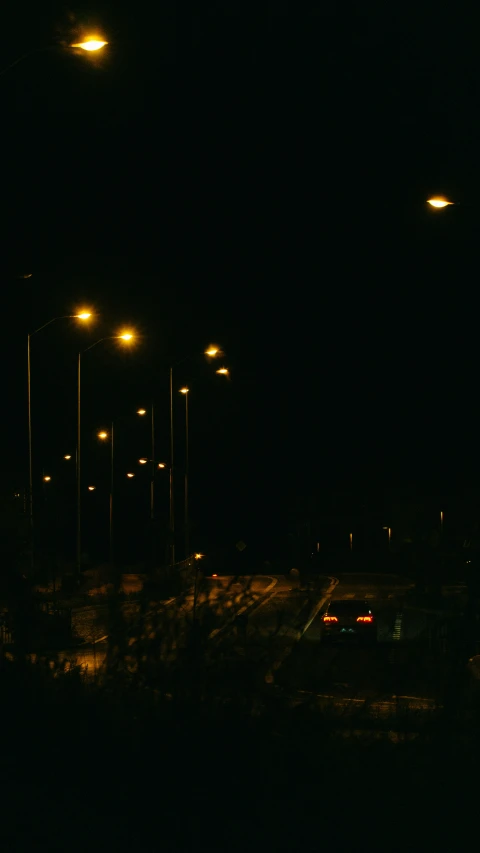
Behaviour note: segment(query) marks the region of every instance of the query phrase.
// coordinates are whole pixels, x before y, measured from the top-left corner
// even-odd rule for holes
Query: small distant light
[[[215,578],[219,576],[215,573],[211,575],[213,576],[211,577],[215,577]]]
[[[132,333],[128,332],[127,332],[120,334],[118,337],[123,340],[127,342],[131,341],[133,338],[134,337]]]
[[[211,344],[205,352],[205,356],[206,355],[213,358],[214,357],[221,354],[221,352],[220,348],[215,345]]]
[[[164,463],[158,463],[158,468],[160,469],[164,469],[166,466],[166,464]]]
[[[180,389],[179,388],[180,393],[184,394],[184,395],[188,394],[189,390],[188,387],[184,387]]]
[[[130,472],[128,473],[127,474],[127,478],[131,478],[130,479],[134,477],[135,475],[136,474]]]
[[[97,488],[95,486],[91,485],[87,487],[89,491],[93,491]]]
[[[195,553],[195,559],[198,560],[202,559],[204,556],[203,554],[199,553]]]
[[[137,414],[141,415],[145,415],[146,413],[146,409],[142,408],[141,408],[137,410]]]
[[[99,438],[103,440],[107,438],[108,438],[108,434],[106,431],[102,431],[97,434]]]
[[[228,375],[229,373],[229,369],[225,367],[216,370],[216,374],[224,375]]]
[[[148,461],[148,459],[146,458],[141,458],[138,460],[141,465],[146,464]]]
[[[66,460],[70,460],[72,458],[71,455],[68,454],[64,456],[65,461]]]
[[[51,476],[47,475],[43,477],[43,481],[46,482],[50,482],[51,480]]]
[[[84,311],[76,315],[77,318],[82,320],[86,320],[90,318],[92,316],[90,312],[89,312]]]

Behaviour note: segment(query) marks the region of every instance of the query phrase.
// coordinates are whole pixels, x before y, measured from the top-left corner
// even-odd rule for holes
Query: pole
[[[184,495],[185,501],[185,558],[187,560],[189,556],[189,503],[188,486],[189,464],[189,426],[188,403],[188,392],[185,395],[185,434],[186,438],[185,457],[185,491]]]
[[[111,428],[111,460],[110,483],[109,510],[109,558],[112,580],[114,575],[114,550],[113,527],[113,499],[114,477],[114,425],[112,421]]]
[[[28,505],[30,533],[31,561],[31,569],[33,574],[34,566],[33,509],[33,478],[32,455],[32,430],[31,407],[31,358],[30,347],[31,335],[27,335],[27,384],[28,406],[28,445],[29,467],[29,490]]]
[[[169,481],[170,493],[169,497],[170,507],[170,518],[169,522],[170,542],[170,564],[174,566],[175,560],[175,541],[174,537],[175,533],[174,518],[174,487],[173,470],[174,458],[173,407],[173,368],[170,366],[170,462]]]
[[[150,526],[151,548],[151,563],[152,572],[155,568],[156,558],[156,540],[155,517],[155,498],[154,494],[155,480],[155,432],[154,409],[154,405],[152,401],[151,408],[151,470],[150,493]]]
[[[155,446],[154,423],[154,406],[152,402],[151,411],[151,473],[150,496],[150,516],[153,526],[154,514],[154,486],[155,464]]]
[[[81,569],[81,352],[78,355],[77,380],[77,531],[76,554],[76,561],[77,583],[80,579]]]

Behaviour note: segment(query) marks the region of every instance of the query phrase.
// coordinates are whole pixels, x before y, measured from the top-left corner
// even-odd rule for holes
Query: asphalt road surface
[[[378,640],[377,645],[366,647],[354,641],[329,645],[322,643],[321,612],[314,620],[299,642],[294,645],[275,673],[275,682],[285,689],[334,699],[389,700],[394,696],[405,696],[434,698],[436,686],[430,677],[433,664],[424,646],[415,641],[421,640],[425,627],[425,619],[422,613],[405,606],[405,594],[411,584],[401,577],[362,574],[354,575],[339,575],[339,583],[331,597],[335,599],[367,599],[377,620]]]

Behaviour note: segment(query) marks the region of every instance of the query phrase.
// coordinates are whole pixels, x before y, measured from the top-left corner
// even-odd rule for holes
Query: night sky
[[[12,6],[3,27],[12,37],[2,45],[2,68],[31,47],[73,40],[95,20],[111,45],[96,61],[55,51],[33,55],[0,79],[3,117],[2,226],[3,330],[1,334],[4,413],[3,489],[26,479],[26,333],[50,319],[87,305],[99,312],[95,328],[88,331],[63,321],[34,341],[34,410],[37,476],[75,446],[75,352],[126,323],[141,332],[141,341],[128,353],[101,344],[85,368],[85,464],[94,476],[107,469],[94,440],[94,429],[156,400],[160,448],[168,450],[167,365],[217,342],[225,348],[233,380],[224,383],[202,359],[178,368],[178,386],[191,385],[192,513],[224,528],[231,539],[267,522],[272,536],[279,535],[275,524],[296,494],[319,494],[340,484],[360,491],[407,483],[413,488],[451,489],[476,482],[478,463],[477,414],[478,142],[478,75],[473,22],[366,4],[355,18],[333,5],[287,3],[206,3],[193,12],[171,0],[155,10],[98,3],[93,12],[83,7],[36,9],[25,30],[26,7]],[[122,464],[147,451],[139,423],[126,419]],[[440,213],[425,209],[424,200],[438,191],[461,203]],[[180,455],[182,399],[176,400]],[[140,474],[134,486],[142,496]]]

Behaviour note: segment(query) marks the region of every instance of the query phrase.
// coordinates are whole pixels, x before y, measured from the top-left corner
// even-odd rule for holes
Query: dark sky
[[[143,332],[143,342],[127,359],[106,351],[92,369],[89,418],[104,420],[133,406],[140,390],[166,408],[166,364],[217,340],[226,348],[233,380],[221,390],[203,366],[191,402],[198,479],[232,511],[236,501],[257,518],[292,494],[343,482],[362,486],[404,481],[456,484],[473,478],[477,463],[477,315],[478,75],[472,20],[365,3],[354,16],[335,4],[274,2],[267,4],[227,2],[199,4],[195,12],[170,0],[153,10],[97,3],[94,13],[81,7],[37,9],[25,29],[26,7],[12,6],[5,26],[13,37],[3,48],[3,66],[31,47],[70,40],[95,19],[112,45],[97,62],[55,51],[35,54],[0,78],[0,96],[4,102],[2,272],[4,300],[2,350],[7,472],[20,476],[25,470],[25,336],[28,330],[87,301],[96,306],[107,331],[128,320]],[[55,401],[62,401],[62,427],[74,442],[75,329],[56,328],[38,342],[38,367],[48,377],[37,436],[37,459],[55,456]],[[438,214],[425,209],[424,200],[434,192],[446,192],[462,204]],[[24,271],[34,273],[26,282],[13,278]],[[192,381],[185,368],[180,381]]]

